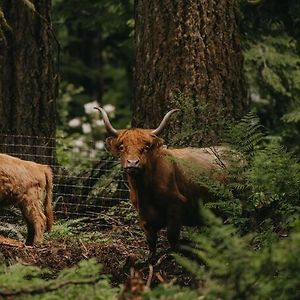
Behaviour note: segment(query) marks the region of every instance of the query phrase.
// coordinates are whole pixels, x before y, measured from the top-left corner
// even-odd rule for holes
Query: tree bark
[[[55,111],[56,107],[55,98],[55,82],[56,78],[53,60],[53,37],[50,18],[51,0],[20,0],[16,1],[0,0],[0,7],[0,114],[1,118],[0,127],[1,140],[0,151],[5,152],[20,153],[21,157],[27,154],[37,156],[33,160],[49,163],[53,162],[55,141]],[[18,148],[13,145],[24,143],[25,145]]]
[[[232,0],[155,0],[151,1],[135,0],[135,19],[136,23],[135,32],[136,53],[135,62],[135,96],[133,106],[133,127],[153,128],[157,126],[166,112],[173,108],[180,108],[182,113],[172,117],[165,135],[167,139],[173,138],[173,143],[197,146],[203,146],[220,142],[226,120],[238,119],[245,113],[248,103],[245,90],[238,24],[238,6],[236,1]]]

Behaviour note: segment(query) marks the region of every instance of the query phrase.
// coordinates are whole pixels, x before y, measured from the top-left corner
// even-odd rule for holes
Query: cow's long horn
[[[103,119],[105,127],[108,132],[114,136],[118,136],[118,131],[115,129],[113,127],[110,122],[109,118],[106,112],[103,108],[99,107],[95,107],[93,108],[99,110],[102,114]]]
[[[180,109],[174,109],[170,111],[164,116],[164,117],[159,126],[154,130],[152,132],[153,135],[157,135],[163,130],[167,123],[171,115],[175,112],[180,111]]]

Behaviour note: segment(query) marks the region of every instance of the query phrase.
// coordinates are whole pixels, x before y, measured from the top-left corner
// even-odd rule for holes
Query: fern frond
[[[229,128],[227,132],[224,140],[233,148],[246,155],[250,155],[250,152],[262,142],[264,138],[264,134],[262,132],[262,128],[257,117],[254,113],[250,112],[241,119],[239,123]]]

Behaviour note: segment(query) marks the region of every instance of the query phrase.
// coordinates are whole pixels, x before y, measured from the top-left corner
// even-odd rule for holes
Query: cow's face
[[[121,160],[121,164],[124,170],[129,174],[133,175],[137,175],[148,167],[150,167],[152,158],[156,155],[157,150],[163,145],[163,140],[152,134],[152,130],[138,129],[120,130],[118,136],[113,138],[108,138],[106,141],[107,148],[115,155],[120,156]]]
[[[118,155],[121,157],[122,168],[130,174],[138,174],[148,167],[151,167],[151,160],[154,156],[156,152],[163,144],[162,139],[158,138],[159,133],[164,129],[170,117],[175,112],[180,110],[176,109],[173,109],[166,114],[158,127],[154,130],[134,128],[130,129],[118,130],[114,129],[110,122],[107,114],[103,108],[99,107],[94,107],[102,113],[105,127],[108,133],[112,136],[106,140],[107,147],[113,154]]]

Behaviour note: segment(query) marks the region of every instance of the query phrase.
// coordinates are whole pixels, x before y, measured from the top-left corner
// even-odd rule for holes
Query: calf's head
[[[120,156],[123,169],[129,174],[133,175],[137,175],[145,169],[150,163],[156,152],[163,144],[163,140],[157,136],[164,129],[170,117],[175,112],[180,110],[176,109],[173,109],[166,114],[158,127],[155,130],[135,128],[118,130],[114,129],[109,120],[107,113],[100,107],[94,107],[101,112],[107,132],[112,136],[106,139],[106,143],[107,147],[112,154]]]

